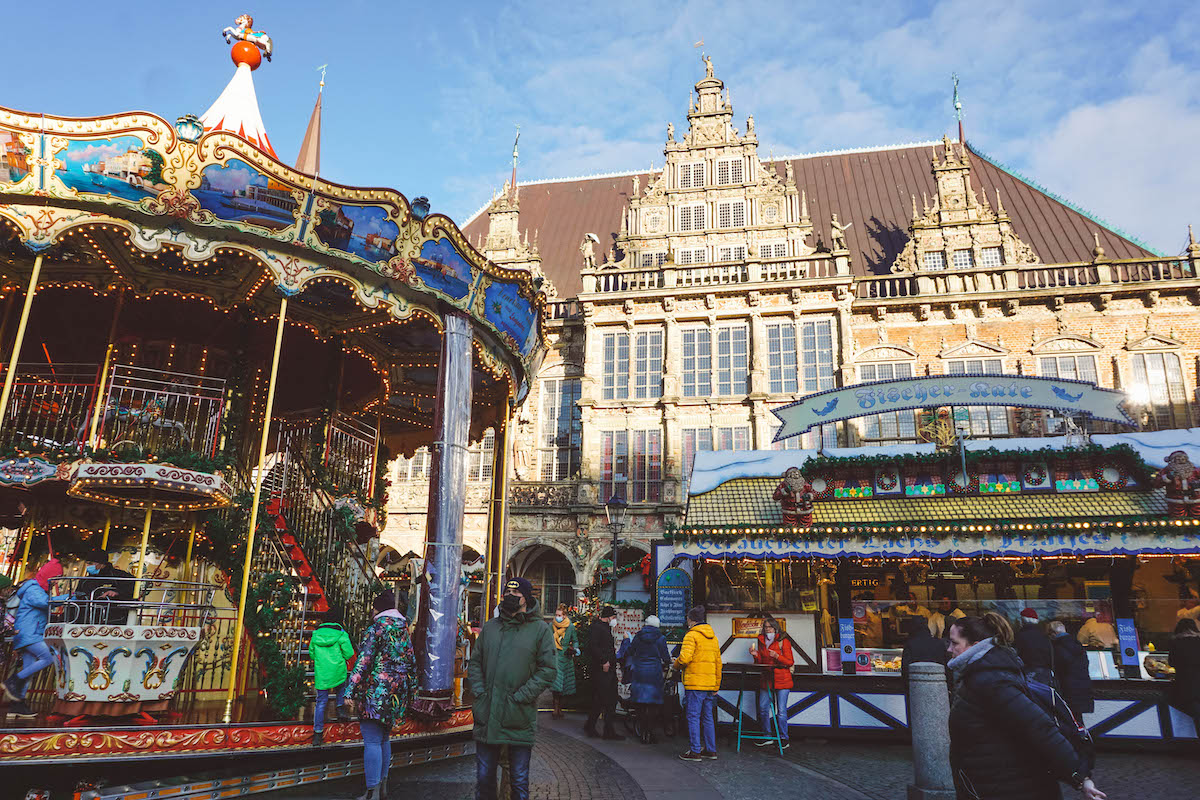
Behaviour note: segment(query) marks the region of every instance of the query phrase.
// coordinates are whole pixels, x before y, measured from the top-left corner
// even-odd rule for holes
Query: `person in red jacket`
[[[756,642],[749,647],[756,664],[771,665],[775,668],[763,675],[757,695],[758,718],[764,734],[773,736],[771,699],[774,694],[777,711],[777,723],[783,749],[789,747],[788,734],[788,698],[793,685],[792,668],[794,660],[791,644],[774,618],[767,616],[764,620],[761,632]],[[762,740],[755,743],[759,748],[775,744],[772,740]]]

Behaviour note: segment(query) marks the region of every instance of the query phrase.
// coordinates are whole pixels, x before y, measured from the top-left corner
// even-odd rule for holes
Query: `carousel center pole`
[[[144,572],[144,566],[147,550],[153,510],[152,506],[148,506],[145,510],[140,547],[139,551],[138,566],[136,575],[137,579],[134,590],[135,597],[139,597],[142,589],[142,576]]]
[[[105,515],[105,520],[100,548],[107,551],[109,538],[111,529],[112,515],[110,510],[106,510]]]
[[[254,542],[262,488],[265,476],[265,463],[271,423],[282,341],[285,328],[287,305],[287,295],[281,297],[277,331],[274,349],[257,464],[257,470],[251,510],[233,640],[229,685],[223,719],[226,724],[231,723],[233,704],[236,697],[239,659],[244,627],[245,612]]]
[[[4,419],[14,383],[18,361],[20,355],[38,279],[43,261],[43,255],[39,253],[35,257],[32,271],[14,341],[11,355],[0,398],[0,420]]]
[[[413,712],[429,719],[445,719],[452,712],[455,656],[457,644],[463,531],[468,462],[468,444],[472,399],[472,334],[468,318],[458,311],[445,315],[438,382],[431,464],[424,573],[428,589],[427,602],[420,605],[418,630],[425,632],[424,645],[417,654],[419,686]]]
[[[14,582],[19,583],[24,577],[27,567],[30,550],[32,541],[36,532],[34,513],[31,507],[29,514],[29,526],[23,546],[23,552],[19,569],[15,578]]]

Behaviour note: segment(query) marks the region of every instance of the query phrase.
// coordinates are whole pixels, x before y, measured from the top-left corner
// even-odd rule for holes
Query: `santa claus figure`
[[[798,467],[787,468],[773,494],[773,499],[780,504],[784,526],[799,527],[810,527],[812,523],[813,503],[814,495],[811,487]]]
[[[1185,451],[1175,451],[1166,458],[1167,466],[1157,474],[1157,484],[1166,487],[1166,495],[1169,516],[1174,517],[1200,516],[1200,470],[1193,465]]]

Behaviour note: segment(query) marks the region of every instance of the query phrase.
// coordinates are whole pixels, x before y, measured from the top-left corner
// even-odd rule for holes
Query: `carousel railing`
[[[98,419],[100,438],[110,450],[130,443],[149,451],[180,450],[199,452],[212,456],[216,451],[224,405],[225,380],[211,376],[167,371],[117,363],[112,368],[105,382],[103,405]],[[90,420],[78,431],[85,436]]]
[[[326,479],[346,495],[360,493],[369,497],[372,493],[378,447],[378,426],[341,412],[332,415],[328,425],[286,425],[280,428],[278,449],[282,452],[299,453],[310,466],[320,465]]]
[[[343,625],[355,641],[369,622],[369,610],[376,583],[375,572],[366,552],[351,533],[340,530],[335,514],[334,498],[329,495],[327,488],[316,479],[317,473],[309,461],[307,442],[300,437],[288,439],[274,467],[278,481],[281,512],[287,523],[288,530],[303,552],[323,593],[330,604],[342,609],[345,615]]]
[[[0,432],[0,448],[72,449],[80,447],[87,435],[87,423],[95,402],[99,369],[96,364],[18,364],[10,401]]]
[[[214,599],[217,587],[206,583],[131,577],[94,577],[85,575],[50,579],[51,597],[49,605],[51,620],[68,625],[120,625],[166,627],[204,627],[212,622],[215,612]],[[100,584],[90,589],[89,582]],[[127,594],[129,599],[121,599],[122,594]]]

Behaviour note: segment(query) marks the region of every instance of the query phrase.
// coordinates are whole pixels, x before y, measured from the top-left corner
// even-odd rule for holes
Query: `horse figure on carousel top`
[[[268,61],[272,60],[273,46],[270,36],[263,31],[253,31],[253,17],[248,14],[242,14],[235,21],[235,26],[230,26],[223,29],[222,34],[227,44],[231,44],[235,39],[247,42],[259,48]]]

